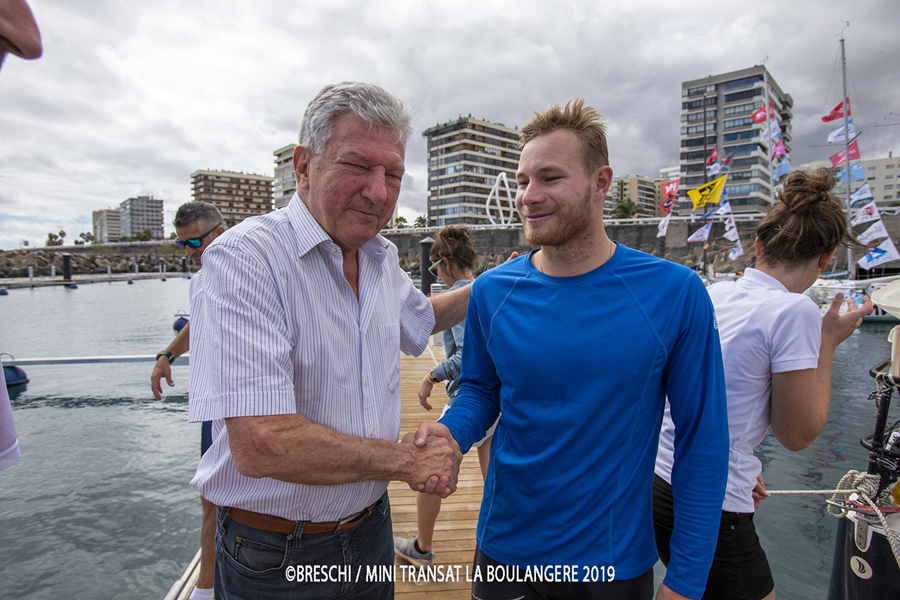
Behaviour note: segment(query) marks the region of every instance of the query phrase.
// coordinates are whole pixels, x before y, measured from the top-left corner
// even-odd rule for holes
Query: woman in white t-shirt
[[[824,429],[830,408],[832,361],[836,347],[857,329],[863,317],[873,309],[867,296],[861,308],[848,299],[848,313],[838,315],[843,296],[839,292],[823,318],[817,305],[803,293],[814,283],[840,247],[860,244],[848,229],[841,202],[831,193],[835,180],[824,168],[812,175],[797,171],[789,176],[769,213],[761,220],[756,231],[756,268],[749,268],[740,280],[713,285],[708,289],[715,308],[725,368],[730,439],[729,473],[717,548],[703,599],[758,600],[775,598],[774,583],[766,557],[753,527],[753,513],[766,493],[760,476],[761,464],[752,451],[763,440],[770,425],[777,441],[794,452],[808,447]],[[671,489],[675,429],[667,407],[660,437],[653,496],[657,548],[664,563],[669,563],[669,542],[674,524]]]

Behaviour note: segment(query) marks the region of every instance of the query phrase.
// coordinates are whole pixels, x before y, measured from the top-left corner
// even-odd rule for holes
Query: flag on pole
[[[739,234],[736,228],[726,229],[723,235],[726,239],[733,242],[737,242],[739,239]]]
[[[668,212],[672,210],[674,206],[674,202],[677,196],[677,191],[679,186],[680,178],[677,178],[666,183],[662,184],[662,191],[665,198],[664,202],[661,205],[662,212]]]
[[[727,168],[726,169],[730,168],[733,156],[733,154],[729,154],[724,160],[722,164],[723,168]]]
[[[865,173],[861,162],[851,163],[850,170],[850,181],[865,181],[866,179]],[[846,181],[846,170],[841,170],[836,180],[837,185],[844,185]]]
[[[880,219],[880,214],[874,200],[868,204],[862,207],[853,218],[851,221],[851,226],[854,226],[868,222],[874,221]]]
[[[822,118],[822,122],[830,122],[839,118],[843,118],[844,114],[843,110],[844,102],[837,105],[830,113]],[[849,98],[845,100],[847,108],[847,116],[849,117],[852,113]]]
[[[721,215],[727,215],[732,214],[732,208],[729,201],[726,200],[725,202],[721,204],[719,208],[716,210],[716,214]]]
[[[760,137],[761,141],[768,141],[770,138],[773,139],[781,136],[782,133],[777,121],[772,120],[769,124],[769,128],[767,131],[764,127]]]
[[[658,225],[658,232],[657,237],[663,237],[667,234],[667,229],[672,213],[670,212],[667,216],[660,221]]]
[[[721,164],[717,161],[711,165],[707,167],[707,171],[709,176],[711,177],[719,174],[721,170]]]
[[[779,156],[782,156],[787,154],[784,144],[783,138],[779,138],[777,142],[772,149],[770,160],[773,160]]]
[[[885,237],[889,237],[889,234],[884,225],[883,221],[879,219],[864,232],[856,238],[865,245],[872,241]]]
[[[900,254],[891,238],[889,236],[877,247],[873,249],[857,262],[863,269],[870,269],[881,264],[900,259]]]
[[[764,106],[752,114],[751,117],[754,122],[758,124],[766,121],[766,111]],[[774,119],[776,115],[775,114],[774,107],[772,101],[769,104],[769,118]]]
[[[715,145],[711,153],[706,162],[707,166],[713,163],[718,160],[718,155],[716,146]]]
[[[827,142],[830,144],[845,141],[845,134],[844,127],[842,124],[840,127],[829,134]],[[854,124],[852,118],[848,120],[849,135],[851,139],[856,137],[856,133]]]
[[[873,195],[868,183],[866,183],[861,187],[857,191],[852,193],[850,197],[851,201],[851,206],[853,206],[860,202],[867,200],[873,199]]]
[[[713,216],[717,213],[717,209],[715,208],[702,215],[701,219],[706,219]]]
[[[845,161],[845,150],[842,150],[831,156],[830,159],[833,168],[841,164]],[[860,155],[857,142],[853,141],[849,146],[851,160],[860,160]]]
[[[743,248],[741,243],[737,243],[732,249],[729,253],[729,259],[734,260],[744,254]]]
[[[709,203],[714,204],[718,203],[723,192],[727,175],[724,175],[696,189],[688,191],[688,195],[691,199],[693,203],[693,209],[701,208]]]
[[[788,158],[786,156],[778,165],[773,173],[773,178],[777,179],[792,172],[792,169]]]
[[[687,242],[705,242],[708,238],[712,227],[712,223],[708,223],[696,231],[687,239]]]

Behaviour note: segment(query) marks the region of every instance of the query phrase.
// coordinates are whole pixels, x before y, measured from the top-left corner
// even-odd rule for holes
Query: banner
[[[843,124],[840,127],[829,134],[827,141],[829,144],[834,143],[845,141],[844,128]],[[850,134],[851,139],[856,137],[856,133],[854,124],[852,119],[848,119],[848,127]]]
[[[884,225],[883,221],[880,219],[867,229],[867,230],[857,237],[859,241],[865,244],[880,238],[889,237],[889,234]]]
[[[784,144],[783,138],[779,138],[777,142],[772,149],[770,160],[775,160],[778,156],[782,156],[787,154]]]
[[[707,160],[706,164],[709,165],[713,163],[718,160],[718,155],[716,146],[715,145],[708,159]]]
[[[719,174],[721,170],[721,164],[717,161],[707,168],[708,176],[714,176]]]
[[[736,228],[732,228],[726,230],[723,235],[726,239],[733,242],[737,242],[739,239],[739,234]]]
[[[833,168],[841,164],[845,161],[845,150],[842,150],[831,156],[830,159]],[[853,141],[849,146],[851,160],[860,160],[860,155],[857,142]]]
[[[843,107],[844,103],[842,102],[837,105],[830,113],[822,118],[822,122],[829,122],[839,118],[843,118],[844,114],[843,111]],[[846,99],[847,113],[848,118],[852,113],[849,98]]]
[[[721,204],[719,208],[716,210],[716,214],[721,215],[727,215],[732,214],[732,208],[729,201],[726,200],[725,202]]]
[[[725,159],[722,164],[723,168],[730,168],[733,156],[733,154],[729,154]]]
[[[752,114],[751,117],[754,122],[758,124],[766,121],[766,114],[765,107],[762,107]],[[773,119],[776,117],[773,104],[771,101],[769,104],[769,118]]]
[[[708,223],[699,229],[687,239],[687,242],[703,242],[707,240],[711,230],[712,223]]]
[[[900,259],[900,254],[891,238],[887,238],[877,247],[872,250],[857,262],[863,269],[870,269],[881,264]]]
[[[792,172],[792,169],[788,158],[786,156],[778,165],[773,173],[773,178],[777,179]]]
[[[714,204],[718,203],[722,194],[727,176],[726,175],[707,183],[696,189],[688,191],[688,195],[691,199],[693,203],[693,209],[701,208],[709,203]]]
[[[672,213],[670,212],[667,216],[660,221],[658,225],[658,232],[657,237],[663,237],[667,234],[667,229]]]
[[[738,243],[730,251],[728,256],[730,260],[734,260],[744,254],[743,247],[742,249],[742,244]]]
[[[677,196],[677,191],[679,186],[680,178],[675,179],[661,185],[665,199],[661,205],[662,212],[668,212],[673,209],[675,200]]]
[[[852,193],[850,197],[851,201],[851,206],[854,206],[858,203],[868,200],[873,199],[873,195],[868,183],[866,183],[861,187],[857,191]]]
[[[850,177],[851,181],[865,181],[866,179],[865,173],[863,168],[861,162],[857,162],[850,165]],[[841,170],[836,180],[837,185],[844,185],[846,181],[846,169]]]
[[[851,222],[851,226],[854,226],[868,222],[879,220],[880,216],[878,209],[874,201],[862,207],[857,214],[853,218]]]
[[[777,121],[770,121],[768,131],[764,127],[760,136],[761,141],[768,141],[770,138],[773,139],[781,136],[782,133]]]

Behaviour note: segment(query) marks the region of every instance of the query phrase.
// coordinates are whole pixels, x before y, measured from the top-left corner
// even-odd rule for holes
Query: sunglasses
[[[218,224],[211,229],[202,235],[196,238],[193,238],[183,241],[175,239],[175,243],[179,248],[184,249],[188,246],[194,248],[198,248],[202,246],[202,240],[214,231],[220,226]]]
[[[436,267],[442,262],[443,258],[440,258],[429,267],[428,271],[437,278]]]

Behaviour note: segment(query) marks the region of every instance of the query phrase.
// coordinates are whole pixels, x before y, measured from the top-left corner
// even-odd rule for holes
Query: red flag
[[[665,199],[661,206],[662,212],[670,212],[674,205],[680,180],[680,177],[663,184],[662,189]]]
[[[845,150],[841,150],[841,151],[830,157],[833,169],[845,161]],[[851,160],[860,160],[860,155],[857,142],[853,141],[849,147]]]
[[[837,105],[830,113],[822,118],[822,122],[829,122],[844,117],[843,107],[844,103],[842,102]],[[847,117],[851,116],[852,112],[849,99],[848,97],[845,102],[847,107]]]
[[[724,167],[722,168],[730,166],[733,156],[733,154],[729,154],[723,162],[722,166]]]
[[[717,149],[718,148],[714,146],[714,147],[711,154],[706,163],[708,165],[714,163],[718,158]]]
[[[763,123],[766,119],[766,114],[765,107],[759,109],[751,115],[751,117],[755,123]],[[773,104],[770,101],[769,106],[769,118],[774,118],[776,117]]]

